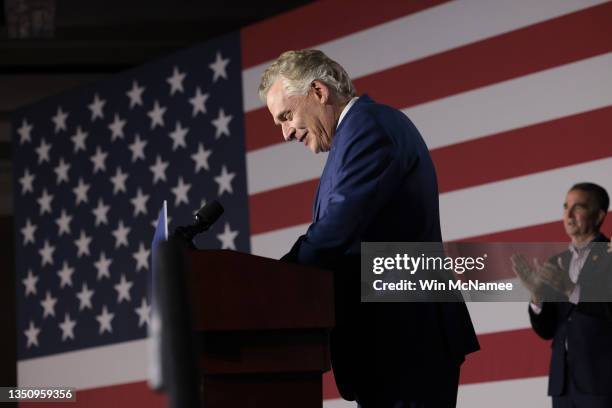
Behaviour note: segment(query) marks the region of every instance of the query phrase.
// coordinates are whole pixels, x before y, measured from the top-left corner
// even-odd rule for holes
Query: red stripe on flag
[[[146,382],[137,382],[112,386],[78,391],[76,394],[76,402],[51,402],[43,404],[45,408],[129,408],[136,407],[159,408],[164,408],[168,406],[168,402],[166,397],[160,394],[151,391]],[[40,408],[42,404],[33,402],[23,402],[18,404],[22,408]]]
[[[268,191],[251,195],[249,199],[250,227],[251,234],[257,234],[304,223],[310,222],[312,218],[312,208],[319,179],[315,179]]]
[[[410,63],[398,66],[355,80],[355,84],[360,94],[365,92],[380,102],[401,108],[405,108],[440,98],[536,72],[604,53],[612,50],[612,23],[612,2],[584,10],[458,48]],[[282,142],[280,129],[275,127],[268,111],[265,107],[245,113],[246,151],[253,150]],[[563,44],[563,46],[551,46],[551,44]]]
[[[272,116],[266,107],[262,108],[251,111],[244,114],[245,137],[245,147],[247,152],[261,148],[284,142],[281,127],[274,124]]]
[[[466,238],[456,241],[463,242],[568,242],[568,237],[565,232],[561,220],[548,223],[519,228]],[[601,232],[609,238],[612,234],[612,210],[607,215],[604,223],[601,228]],[[559,212],[562,213],[562,205],[564,197],[564,193],[560,193],[559,206]],[[571,187],[572,181],[568,181],[568,188]],[[576,182],[582,181],[578,179]]]
[[[609,119],[612,115],[612,107],[599,109],[546,122],[432,150],[431,154],[436,166],[440,192],[442,193],[483,184],[590,161],[612,156],[612,144],[607,141],[612,130],[612,125]],[[252,195],[249,200],[251,233],[256,234],[309,222],[311,218],[311,206],[318,179],[313,179],[308,181]],[[510,237],[501,241],[523,240],[528,237],[519,230],[515,233],[505,232]],[[582,148],[574,149],[579,140]],[[564,192],[559,192],[560,202],[562,201]],[[562,234],[558,240],[565,241],[566,237]],[[570,180],[567,187],[578,181]],[[287,205],[291,205],[291,211],[287,211]]]
[[[481,350],[467,356],[461,370],[460,384],[468,384],[544,376],[548,374],[550,354],[550,342],[541,339],[529,328],[479,335]],[[323,378],[323,399],[330,399],[340,398],[340,394],[336,387],[332,372],[327,372]],[[527,305],[525,305],[525,313],[527,314]]]
[[[335,382],[333,371],[329,371],[323,374],[323,400],[330,399],[336,399],[341,397],[337,388]]]
[[[541,339],[529,328],[524,329],[479,335],[481,350],[475,353],[468,355],[462,367],[460,383],[467,384],[543,376],[548,374],[550,355],[550,342]],[[526,303],[525,305],[525,314],[528,314]]]
[[[612,156],[612,144],[609,140],[612,129],[612,107],[604,108],[485,137],[432,150],[432,154],[439,180],[439,189],[441,193],[557,168]],[[578,142],[581,148],[575,148]]]
[[[612,23],[612,3],[607,3],[490,38],[410,63],[379,72],[356,80],[355,85],[360,92],[366,92],[375,99],[388,105],[404,108],[502,81],[507,80],[612,51]],[[399,85],[406,92],[398,92]]]
[[[364,0],[351,1],[347,0],[328,0],[313,3],[241,29],[242,64],[244,69],[260,64],[275,58],[285,50],[308,48],[376,25],[444,3],[449,0],[390,1],[385,3],[384,7],[379,7],[370,1]]]

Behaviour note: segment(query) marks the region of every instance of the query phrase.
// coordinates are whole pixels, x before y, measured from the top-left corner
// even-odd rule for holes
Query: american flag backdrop
[[[283,141],[256,92],[264,67],[282,51],[309,47],[321,49],[347,69],[360,93],[403,110],[420,130],[431,151],[438,172],[442,228],[444,240],[517,241],[566,241],[561,221],[563,194],[577,181],[592,181],[612,190],[612,3],[592,0],[361,1],[331,0],[318,2],[246,28],[238,34],[193,49],[110,80],[29,107],[15,114],[15,179],[19,317],[18,327],[19,355],[18,374],[20,385],[69,385],[79,387],[76,406],[127,406],[134,401],[158,407],[164,402],[146,390],[144,273],[153,222],[163,198],[168,198],[172,225],[189,221],[190,212],[204,200],[219,198],[229,211],[201,245],[234,248],[276,258],[282,255],[308,225],[317,181],[326,156],[313,156],[306,148]],[[531,333],[525,303],[468,304],[483,350],[468,357],[462,371],[459,407],[548,407],[551,401],[546,397],[549,345]],[[354,406],[339,399],[331,374],[324,376],[324,405],[329,408]],[[610,216],[602,231],[612,233]],[[130,228],[124,244],[122,228]]]

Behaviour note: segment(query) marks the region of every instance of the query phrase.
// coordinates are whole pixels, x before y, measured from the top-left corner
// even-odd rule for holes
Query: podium
[[[188,271],[187,281],[191,299],[193,326],[198,335],[200,386],[202,405],[207,408],[288,408],[307,408],[322,407],[322,374],[330,369],[328,341],[329,333],[334,324],[333,291],[333,274],[329,272],[229,250],[198,250],[189,252],[186,267]]]

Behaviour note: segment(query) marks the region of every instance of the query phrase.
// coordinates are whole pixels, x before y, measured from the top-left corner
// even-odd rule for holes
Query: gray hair
[[[331,59],[320,50],[306,49],[307,50],[287,51],[280,55],[265,71],[262,75],[258,91],[261,100],[266,103],[267,94],[269,90],[279,77],[283,79],[287,95],[306,95],[313,81],[319,80],[325,83],[341,97],[347,99],[354,97],[356,92],[353,84],[345,69],[339,64]]]

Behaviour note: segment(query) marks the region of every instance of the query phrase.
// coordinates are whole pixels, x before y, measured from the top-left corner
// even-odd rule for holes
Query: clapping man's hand
[[[538,275],[541,280],[557,291],[564,294],[569,297],[576,285],[570,280],[569,273],[562,266],[560,258],[559,257],[557,265],[549,261],[540,266],[541,265],[536,265]]]
[[[520,254],[514,254],[511,256],[512,268],[514,272],[531,294],[531,301],[536,304],[543,302],[543,288],[544,290],[543,282],[536,270],[529,264],[524,255]],[[539,266],[536,260],[534,261],[536,268]]]

